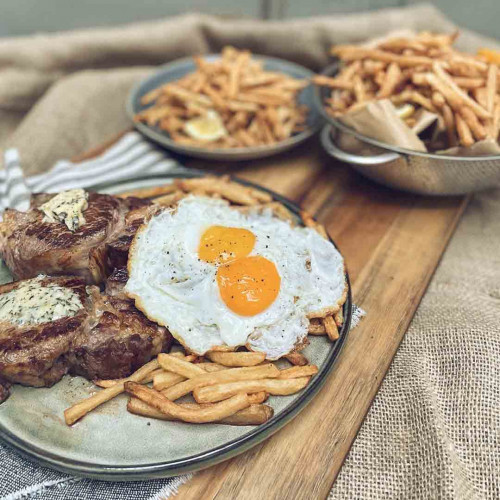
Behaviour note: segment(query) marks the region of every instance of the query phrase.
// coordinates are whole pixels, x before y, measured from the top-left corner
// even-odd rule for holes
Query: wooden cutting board
[[[289,153],[261,161],[224,164],[197,160],[181,160],[188,166],[231,173],[269,188],[287,197],[314,215],[323,223],[345,257],[352,284],[354,302],[366,310],[367,316],[350,335],[334,369],[321,392],[294,420],[268,440],[243,454],[228,461],[195,474],[193,479],[180,488],[176,499],[236,499],[240,500],[271,499],[309,499],[326,498],[384,377],[430,280],[468,202],[468,197],[421,197],[387,189],[364,179],[348,167],[333,160],[323,153],[317,139],[313,139]],[[79,158],[91,158],[109,147],[109,143]]]

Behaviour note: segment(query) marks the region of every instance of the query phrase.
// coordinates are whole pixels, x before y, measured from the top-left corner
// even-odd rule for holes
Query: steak
[[[56,196],[52,194],[36,194],[32,196],[31,207],[26,213],[11,209],[5,210],[4,221],[0,225],[0,252],[15,279],[24,279],[34,277],[41,273],[52,275],[74,275],[82,277],[87,283],[101,283],[107,275],[107,242],[115,240],[126,227],[127,213],[150,203],[136,198],[120,199],[112,196],[90,192],[87,196],[87,206],[83,212],[84,222],[73,230],[69,229],[64,222],[48,220],[45,213],[40,210],[41,206]]]
[[[126,214],[124,227],[118,232],[114,238],[109,240],[106,244],[107,268],[109,275],[117,268],[126,268],[128,259],[129,249],[132,242],[139,227],[143,224],[145,219],[152,215],[159,208],[148,202],[141,206],[137,206],[137,202],[131,200],[129,203],[135,203],[135,206],[131,207],[130,211]]]
[[[166,329],[148,320],[135,306],[133,301],[123,296],[112,296],[102,295],[94,290],[93,297],[93,309],[91,323],[96,323],[90,329],[86,329],[76,336],[69,356],[70,372],[91,379],[102,378],[106,379],[123,378],[135,371],[157,354],[170,349],[172,338]]]
[[[105,283],[105,293],[111,296],[124,296],[124,288],[129,278],[128,271],[126,267],[116,267],[107,279]]]
[[[34,279],[15,282],[0,286],[0,380],[37,387],[51,386],[68,372],[91,379],[100,378],[121,378],[129,375],[158,353],[171,347],[172,338],[167,330],[148,320],[133,304],[129,299],[101,294],[96,286],[88,287],[81,278],[64,276],[54,277],[41,276]],[[6,395],[8,385],[0,393]],[[17,290],[17,296],[11,293]]]
[[[88,311],[91,307],[85,284],[81,279],[74,277],[58,277],[52,278],[45,277],[38,279],[15,282],[0,286],[0,376],[8,381],[36,387],[50,386],[59,380],[68,370],[66,357],[77,334],[84,331],[88,316]],[[74,314],[66,315],[57,319],[45,322],[43,317],[36,319],[30,320],[29,314],[37,304],[35,300],[31,304],[27,301],[31,295],[30,284],[42,289],[47,286],[58,287],[77,297],[82,305]],[[13,313],[13,319],[9,322],[6,309],[10,305],[5,303],[9,296],[9,292],[26,289],[24,301],[22,296],[12,297],[19,307]],[[26,317],[26,323],[16,322],[24,311]]]

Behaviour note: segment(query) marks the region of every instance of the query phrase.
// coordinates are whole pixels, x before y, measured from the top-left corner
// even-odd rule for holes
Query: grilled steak
[[[53,385],[68,371],[66,357],[77,334],[84,330],[90,306],[84,283],[81,279],[74,277],[62,277],[50,278],[45,277],[0,285],[0,377],[9,381],[37,387]]]
[[[111,296],[124,296],[124,292],[123,290],[129,278],[128,271],[126,267],[116,267],[107,279],[105,283],[105,293]]]
[[[94,291],[93,296],[94,306],[90,322],[95,325],[77,335],[69,355],[70,372],[90,379],[105,378],[121,378],[129,375],[157,354],[168,349],[172,343],[172,338],[166,329],[150,321],[139,311],[135,307],[132,301],[124,297],[105,296]]]
[[[0,286],[0,380],[38,387],[52,385],[68,372],[80,375],[90,379],[99,378],[119,378],[127,376],[159,352],[169,348],[172,338],[166,329],[151,322],[126,298],[102,295],[95,286],[87,287],[82,279],[68,276],[52,277],[41,276],[34,279],[16,282]],[[5,395],[9,392],[5,388],[0,394]]]
[[[7,382],[1,379],[0,380],[0,404],[6,400],[9,397],[10,393],[10,383]]]
[[[109,275],[114,269],[121,268],[126,268],[128,259],[129,248],[139,227],[143,224],[145,218],[153,213],[158,209],[149,202],[140,206],[134,205],[125,216],[125,223],[123,228],[114,238],[109,240],[106,244],[107,267]],[[129,203],[138,203],[133,201],[129,201]]]
[[[32,197],[31,209],[25,213],[9,209],[5,211],[4,221],[0,226],[0,252],[7,265],[16,279],[30,278],[42,273],[53,275],[68,274],[80,276],[88,283],[101,283],[107,274],[106,242],[116,239],[126,226],[126,216],[128,212],[148,203],[134,198],[124,200],[107,195],[88,192],[86,206],[80,214],[81,218],[80,223],[72,227],[71,223],[78,220],[77,215],[67,222],[60,220],[48,220],[46,213],[42,211],[48,202],[53,201],[55,194],[37,194]],[[68,215],[63,210],[62,216]]]

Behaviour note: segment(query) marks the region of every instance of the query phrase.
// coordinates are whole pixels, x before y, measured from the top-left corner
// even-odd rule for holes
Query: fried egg
[[[254,210],[243,213],[222,200],[191,195],[180,201],[176,207],[156,214],[139,230],[131,247],[128,264],[129,274],[126,291],[148,318],[168,328],[174,337],[189,350],[200,355],[222,346],[236,347],[245,345],[251,350],[265,352],[267,359],[279,359],[305,341],[309,326],[308,314],[339,304],[345,299],[346,285],[343,259],[332,243],[326,240],[312,228],[296,227],[274,215],[270,209]]]

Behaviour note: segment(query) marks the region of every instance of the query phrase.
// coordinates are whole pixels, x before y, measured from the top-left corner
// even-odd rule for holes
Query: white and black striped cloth
[[[8,149],[4,155],[4,170],[0,170],[0,213],[7,208],[12,208],[23,211],[28,209],[31,192],[58,192],[64,190],[76,188],[89,188],[100,185],[139,178],[158,176],[179,168],[180,164],[165,152],[146,140],[138,132],[129,132],[103,154],[96,158],[76,164],[66,160],[59,161],[49,172],[25,178],[22,169],[22,162],[16,149]]]

